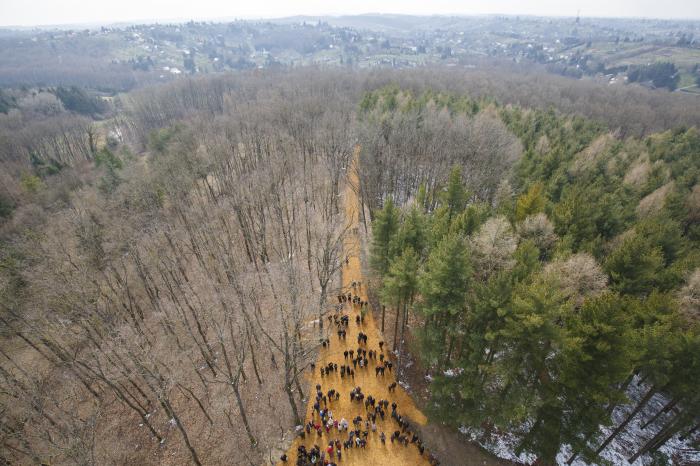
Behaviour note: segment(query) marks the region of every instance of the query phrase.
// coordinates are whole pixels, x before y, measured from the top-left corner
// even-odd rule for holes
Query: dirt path
[[[399,385],[391,394],[387,387],[395,380],[394,373],[387,370],[384,376],[375,376],[376,361],[370,360],[368,369],[356,368],[354,380],[349,377],[341,378],[339,372],[321,378],[319,369],[330,362],[352,366],[351,360],[345,361],[343,352],[350,349],[357,350],[357,335],[361,331],[369,337],[364,349],[379,351],[379,342],[383,339],[368,309],[365,313],[364,323],[358,326],[355,322],[356,316],[360,314],[359,307],[346,303],[342,312],[348,315],[350,320],[345,341],[338,338],[336,325],[332,324],[329,332],[330,346],[321,349],[313,374],[306,373],[310,381],[309,400],[306,410],[305,423],[312,419],[318,421],[318,415],[312,416],[316,383],[320,385],[323,392],[333,389],[340,392],[340,399],[327,404],[335,420],[346,418],[352,427],[352,419],[359,415],[366,419],[366,411],[363,403],[350,401],[350,391],[358,385],[365,395],[371,395],[378,400],[385,399],[398,404],[397,413],[408,418],[412,424],[426,425],[426,416],[418,410],[409,395]],[[390,405],[384,421],[378,419],[376,433],[370,431],[366,449],[354,448],[343,451],[342,460],[337,464],[350,466],[369,465],[393,466],[406,465],[428,465],[427,450],[422,457],[414,443],[407,446],[390,442],[391,433],[398,429],[398,424],[390,417],[391,409]],[[352,282],[359,282],[360,286],[354,291],[363,301],[368,300],[361,270],[360,257],[359,219],[358,215],[359,203],[357,196],[350,186],[356,184],[356,171],[351,168],[348,172],[349,179],[345,189],[344,198],[346,217],[352,223],[344,247],[348,260],[342,270],[342,281],[343,291],[353,293]],[[296,465],[297,447],[303,444],[309,451],[315,444],[324,450],[330,441],[337,439],[342,442],[347,439],[347,433],[332,428],[328,434],[324,431],[320,439],[314,431],[304,439],[296,438],[288,451],[288,464]],[[382,445],[379,436],[382,431],[386,434],[386,444]],[[384,356],[389,358],[388,343],[384,345]]]

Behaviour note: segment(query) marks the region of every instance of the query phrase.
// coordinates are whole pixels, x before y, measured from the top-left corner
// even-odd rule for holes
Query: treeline
[[[144,73],[135,73],[131,65],[127,63],[115,63],[109,62],[117,44],[108,40],[90,36],[83,31],[79,31],[70,36],[61,38],[51,38],[52,33],[46,31],[40,41],[34,41],[30,35],[19,34],[15,37],[9,36],[0,38],[0,49],[4,51],[0,64],[0,86],[81,86],[111,92],[119,92],[131,90],[140,82],[153,82],[157,77]],[[52,34],[62,35],[62,32]]]
[[[612,86],[591,80],[577,80],[549,74],[535,66],[511,65],[494,62],[481,62],[474,68],[463,70],[445,68],[423,69],[400,72],[376,71],[371,74],[375,77],[367,91],[396,83],[403,89],[419,94],[430,89],[451,94],[466,95],[476,99],[491,98],[501,104],[541,110],[555,109],[563,114],[578,115],[603,123],[612,130],[619,129],[624,136],[644,136],[678,126],[698,126],[700,119],[697,110],[697,102],[681,95],[664,91],[654,91],[638,86]]]
[[[387,153],[402,154],[401,174],[385,181],[389,187],[376,195],[367,189],[368,204],[373,206],[371,265],[381,284],[381,301],[393,319],[393,347],[402,363],[409,345],[430,375],[430,410],[434,419],[478,433],[484,443],[498,432],[508,432],[520,439],[516,453],[531,453],[542,464],[554,464],[561,450],[570,464],[578,457],[599,465],[599,454],[641,413],[655,393],[664,394],[667,404],[644,420],[644,432],[627,454],[630,461],[659,450],[670,438],[697,438],[700,404],[696,383],[700,376],[700,311],[697,298],[700,284],[700,135],[695,128],[655,134],[643,139],[623,138],[586,119],[509,106],[499,106],[443,93],[414,94],[390,88],[367,94],[363,102],[370,144],[363,150],[361,177],[371,186]],[[523,155],[514,165],[497,166],[503,180],[492,195],[484,196],[481,177],[471,178],[471,159],[458,159],[448,176],[437,177],[431,166],[420,163],[422,151],[407,151],[401,138],[384,137],[401,130],[404,119],[413,119],[417,133],[437,123],[465,128],[482,114],[498,115],[503,125],[522,143]],[[627,393],[635,387],[645,392],[630,406]],[[615,426],[612,415],[615,410],[626,413]],[[455,137],[461,130],[452,128],[444,137]],[[600,426],[612,426],[610,435],[602,434]],[[456,142],[442,138],[441,144],[449,148]],[[373,138],[383,140],[383,145],[372,145]]]
[[[630,82],[651,82],[655,88],[666,88],[672,91],[676,89],[680,80],[680,72],[674,64],[669,62],[657,62],[655,63],[628,68],[628,78]]]

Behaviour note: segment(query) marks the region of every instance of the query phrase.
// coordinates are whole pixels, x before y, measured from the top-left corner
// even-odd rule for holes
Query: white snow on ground
[[[643,457],[631,464],[627,460],[643,445],[663,428],[673,415],[672,410],[662,415],[653,423],[642,430],[642,426],[664,407],[670,400],[657,392],[649,401],[645,407],[630,421],[626,427],[602,452],[601,456],[615,465],[647,466],[651,465],[651,457]],[[510,433],[494,434],[490,443],[480,441],[483,430],[460,427],[460,432],[500,458],[526,464],[532,463],[536,458],[532,455],[523,454],[518,457],[514,452],[520,438]],[[613,423],[610,427],[601,426],[601,434],[596,444],[602,443],[636,406],[638,401],[646,394],[650,387],[636,378],[628,386],[627,395],[630,400],[629,404],[615,409],[612,415]],[[676,465],[700,465],[700,451],[692,447],[690,438],[682,441],[675,435],[660,450]],[[571,454],[570,446],[564,445],[557,456],[557,463],[561,466],[566,466]],[[578,457],[571,466],[593,466],[597,463],[589,464]],[[693,436],[698,439],[698,432]]]
[[[664,395],[657,393],[650,400],[642,411],[636,415],[628,425],[600,455],[616,464],[630,464],[626,459],[635,454],[638,448],[660,431],[663,426],[675,415],[672,410],[662,415],[653,423],[642,430],[642,426],[671,401]],[[659,450],[665,454],[676,464],[685,465],[700,465],[700,451],[692,447],[690,439],[680,441],[678,436],[674,436]],[[632,402],[626,406],[614,409],[612,417],[614,422],[611,427],[602,427],[601,430],[606,437],[621,423],[634,408],[639,400],[647,393],[650,387],[635,377],[627,391],[627,396]],[[647,456],[635,461],[634,466],[648,465],[651,461]]]
[[[445,370],[443,374],[447,377],[454,377],[460,375],[463,371],[463,369],[461,368],[456,368],[452,369],[449,369]]]
[[[530,464],[536,460],[536,456],[531,454],[523,453],[520,456],[516,455],[515,450],[519,440],[517,436],[507,433],[495,434],[491,436],[491,442],[485,442],[481,441],[483,431],[480,429],[472,429],[462,426],[459,430],[462,434],[466,435],[469,439],[476,442],[484,448],[498,457],[508,460],[524,464]]]

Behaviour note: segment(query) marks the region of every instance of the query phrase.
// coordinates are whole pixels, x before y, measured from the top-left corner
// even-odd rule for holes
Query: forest
[[[371,309],[401,393],[427,415],[427,426],[415,426],[433,464],[465,464],[453,458],[458,445],[469,444],[472,464],[692,464],[700,460],[700,401],[696,388],[700,373],[700,119],[695,103],[679,95],[633,87],[619,88],[500,66],[475,69],[357,70],[312,67],[245,71],[184,78],[99,99],[79,86],[4,88],[0,98],[0,464],[274,464],[289,449],[308,420],[315,391],[308,374],[337,341],[333,321],[351,255],[360,262]],[[360,201],[356,226],[346,218],[348,190]]]
[[[667,403],[644,423],[644,439],[629,452],[629,463],[646,454],[655,454],[671,437],[691,438],[698,430],[700,363],[699,359],[700,209],[700,136],[695,128],[679,128],[643,138],[623,138],[598,123],[545,111],[532,111],[459,96],[428,92],[416,95],[398,88],[385,88],[366,94],[362,102],[362,165],[381,167],[364,178],[361,193],[374,211],[371,264],[380,284],[379,295],[384,311],[393,314],[394,347],[400,362],[404,351],[411,351],[420,360],[430,381],[430,414],[487,441],[496,432],[511,432],[518,438],[515,454],[528,453],[541,464],[572,463],[579,457],[594,465],[600,461],[599,455],[658,392],[663,394]],[[628,404],[630,409],[616,426],[613,412]],[[631,384],[644,392],[638,401],[628,397]],[[614,427],[613,432],[602,431],[600,426]]]

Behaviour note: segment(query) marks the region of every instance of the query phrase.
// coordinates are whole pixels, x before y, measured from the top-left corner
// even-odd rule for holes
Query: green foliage
[[[95,163],[97,167],[104,167],[104,174],[100,179],[98,186],[101,192],[107,195],[113,193],[122,180],[119,175],[118,171],[123,168],[123,162],[107,148],[103,148],[95,155]]]
[[[443,365],[449,361],[450,351],[446,349],[446,344],[452,345],[461,321],[466,318],[465,309],[468,284],[471,274],[471,265],[464,240],[459,235],[451,234],[442,239],[431,252],[425,264],[424,271],[419,280],[419,291],[422,298],[419,308],[421,313],[426,318],[426,324],[420,336],[423,350],[421,354],[426,361],[434,363],[441,359]]]
[[[360,108],[362,112],[367,112],[375,108],[378,102],[379,98],[378,94],[374,92],[367,92],[363,97],[360,104]]]
[[[123,162],[114,154],[107,148],[105,147],[98,152],[95,156],[95,164],[99,167],[103,166],[109,168],[115,169],[119,169],[123,168]]]
[[[163,154],[165,151],[169,143],[173,138],[180,130],[179,126],[174,126],[170,128],[165,128],[151,132],[149,136],[149,141],[148,146],[150,150],[158,154]]]
[[[23,174],[20,179],[20,183],[23,189],[27,192],[31,194],[35,194],[40,191],[44,187],[43,183],[40,178],[34,175],[27,174]]]
[[[612,287],[620,292],[625,294],[640,295],[649,293],[658,284],[658,276],[662,269],[664,261],[662,249],[637,233],[625,237],[619,246],[610,254],[605,262],[606,272],[610,275]]]
[[[529,216],[541,212],[544,210],[546,200],[543,191],[544,187],[542,183],[535,183],[530,187],[526,193],[518,197],[516,204],[515,218],[518,223]]]
[[[560,201],[554,205],[552,212],[552,219],[555,225],[555,230],[562,239],[563,246],[575,251],[588,251],[600,257],[603,242],[611,239],[623,231],[630,221],[633,213],[630,199],[626,191],[622,189],[607,193],[601,190],[599,182],[594,185],[587,187],[576,184],[565,189]]]
[[[633,67],[628,72],[628,80],[631,82],[645,82],[650,81],[655,87],[660,88],[664,87],[670,90],[675,90],[680,80],[680,74],[674,63],[669,62],[657,62],[655,63]]]
[[[425,183],[421,183],[419,187],[418,191],[416,195],[416,202],[417,206],[425,212],[428,211],[431,204],[428,193],[426,188]]]
[[[411,300],[417,288],[418,268],[418,256],[410,246],[403,250],[402,254],[393,259],[387,273],[384,278],[382,289],[382,301],[387,304],[399,306],[400,303],[405,303]]]
[[[409,209],[403,216],[401,224],[396,235],[392,249],[396,251],[402,251],[409,248],[417,253],[418,257],[422,257],[424,252],[427,247],[428,239],[428,235],[427,222],[424,214],[416,205],[412,205]]]
[[[564,420],[562,427],[564,440],[570,443],[578,450],[586,450],[587,444],[580,436],[581,432],[587,436],[597,432],[598,426],[608,422],[607,407],[626,401],[624,394],[610,388],[623,382],[635,368],[635,364],[639,357],[639,350],[636,344],[631,315],[631,301],[612,293],[608,293],[587,301],[578,312],[569,314],[566,319],[567,339],[561,353],[560,372],[558,376],[560,397],[564,402]]]
[[[462,182],[462,171],[460,166],[454,166],[449,175],[448,183],[440,197],[441,205],[446,206],[448,210],[448,214],[450,219],[462,212],[466,206],[467,201],[469,196]]]
[[[541,264],[539,260],[541,254],[539,249],[532,240],[525,240],[519,244],[514,256],[516,263],[514,267],[510,273],[514,282],[526,281],[535,272],[540,268]]]
[[[0,218],[9,218],[14,210],[16,206],[12,199],[8,196],[1,192],[0,193]]]
[[[447,235],[436,247],[428,257],[420,283],[420,290],[423,301],[421,309],[426,316],[456,316],[464,309],[468,281],[471,271],[471,267],[466,247],[462,238],[456,235]]]
[[[34,152],[30,152],[30,162],[33,168],[35,173],[41,178],[45,178],[51,175],[54,175],[64,168],[64,165],[52,158],[50,158],[47,160],[42,159]]]
[[[373,233],[370,254],[370,265],[375,273],[382,277],[387,272],[390,264],[395,252],[393,247],[394,243],[394,235],[398,232],[399,222],[399,212],[395,207],[392,199],[388,198],[385,203],[383,209],[377,212],[374,217],[373,224]]]
[[[364,113],[375,111],[383,114],[397,110],[404,112],[424,110],[429,104],[441,109],[447,109],[453,114],[475,115],[484,107],[493,101],[485,97],[480,101],[474,100],[465,95],[437,92],[429,89],[418,95],[414,95],[409,91],[403,90],[395,85],[389,85],[364,94],[360,104],[360,110]]]
[[[536,454],[542,464],[550,464],[564,443],[592,463],[600,463],[594,452],[600,425],[610,424],[612,408],[626,402],[624,386],[634,372],[670,396],[688,400],[690,410],[695,409],[692,382],[700,378],[700,328],[679,311],[675,299],[690,273],[700,265],[700,135],[695,128],[670,131],[641,140],[618,140],[601,125],[578,117],[562,117],[551,111],[526,111],[512,107],[497,109],[504,122],[522,141],[525,151],[510,182],[521,194],[514,202],[509,182],[501,183],[493,206],[472,201],[462,182],[458,166],[453,169],[445,186],[432,199],[424,185],[419,186],[415,204],[400,216],[390,212],[390,229],[383,213],[378,213],[373,242],[375,270],[389,281],[382,298],[396,305],[402,299],[402,284],[412,283],[417,269],[416,311],[423,324],[412,332],[418,337],[419,355],[432,374],[430,414],[451,425],[485,429],[485,437],[493,429],[525,432],[520,438],[520,450]],[[468,112],[467,101],[434,92],[414,96],[388,87],[364,97],[367,111],[387,112],[390,107],[433,105]],[[485,274],[480,260],[491,243],[479,233],[500,216],[503,224],[517,224],[517,247],[503,266]],[[648,210],[652,196],[639,206],[642,199],[663,185],[669,191]],[[692,416],[678,420],[690,427]]]
[[[469,205],[465,210],[456,217],[453,221],[454,230],[466,236],[471,235],[476,232],[479,228],[489,216],[490,210],[487,205],[480,203],[475,203]]]
[[[97,97],[93,97],[89,95],[83,90],[75,86],[66,87],[58,86],[53,92],[62,103],[65,109],[77,113],[90,116],[98,115],[107,111],[108,106],[104,101]]]

